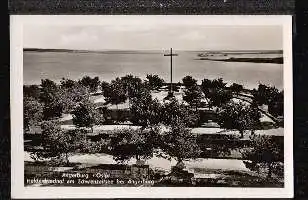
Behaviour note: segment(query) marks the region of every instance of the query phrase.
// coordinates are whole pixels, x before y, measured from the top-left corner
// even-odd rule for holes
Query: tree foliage
[[[39,125],[39,122],[41,122],[43,118],[43,105],[36,99],[32,97],[27,97],[26,95],[23,100],[23,105],[24,113],[23,111],[24,117],[24,128],[26,131],[30,131],[31,127],[34,126]]]
[[[260,84],[259,83],[257,91],[255,88],[252,92],[253,95],[255,99],[259,106],[264,104],[268,105],[276,99],[280,92],[279,91],[277,88],[269,86],[262,84]]]
[[[202,86],[204,86],[204,88],[208,88],[212,89],[210,88],[219,89],[225,89],[227,84],[227,83],[224,82],[222,78],[218,78],[218,79],[211,80],[207,79],[204,79],[202,82]]]
[[[220,78],[218,79],[211,80],[207,79],[202,80],[202,82],[201,87],[206,99],[207,98],[208,99],[210,108],[211,107],[213,106],[217,106],[219,107],[225,104],[231,100],[232,98],[232,92],[226,89],[226,84],[228,84],[222,81],[224,80]]]
[[[273,136],[259,135],[255,135],[251,136],[251,148],[249,148],[242,152],[242,156],[244,160],[250,160],[243,163],[250,169],[254,171],[258,171],[262,168],[267,168],[267,178],[271,178],[273,172],[274,172],[278,175],[283,175],[283,159],[284,161],[283,145],[278,142],[277,141]]]
[[[184,89],[183,100],[185,101],[196,110],[197,110],[198,107],[200,107],[202,98],[203,98],[202,91],[198,85],[191,85],[193,86],[186,87],[185,91]]]
[[[128,128],[124,129],[120,129],[114,132],[114,133],[110,141],[110,145],[111,151],[113,154],[115,160],[121,162],[128,160],[133,157],[138,161],[138,160],[147,159],[153,156],[153,149],[154,147],[152,142],[147,140],[151,139],[150,138],[150,132],[143,129],[137,129]]]
[[[279,116],[283,116],[284,114],[284,96],[283,91],[282,91],[278,93],[269,104],[268,107],[268,112],[274,116],[276,117]]]
[[[218,122],[221,126],[222,127],[229,129],[235,129],[239,131],[241,135],[242,138],[245,130],[251,130],[252,132],[253,133],[260,123],[260,119],[261,115],[256,107],[250,106],[245,104],[241,102],[235,103],[237,102],[230,102],[222,107],[219,112],[218,115]]]
[[[74,87],[77,83],[76,81],[69,79],[62,78],[62,81],[61,79],[60,84],[61,88],[69,89]]]
[[[89,88],[90,92],[96,92],[98,90],[98,86],[100,85],[99,77],[96,77],[92,78],[88,76],[84,76],[81,80],[77,81],[80,82],[78,83],[84,86]]]
[[[159,124],[161,121],[162,106],[158,100],[156,99],[153,100],[150,94],[146,95],[142,95],[140,98],[136,98],[136,97],[132,99],[131,110],[131,116],[132,114],[131,120],[134,124],[139,125],[143,127],[151,127]]]
[[[184,86],[187,88],[197,85],[197,80],[193,78],[191,77],[193,76],[185,76],[182,80]]]
[[[24,85],[23,88],[23,93],[24,97],[31,97],[38,100],[40,97],[40,89],[38,85]]]
[[[69,162],[69,158],[68,160],[69,153],[75,152],[81,150],[83,147],[83,143],[86,139],[85,131],[79,130],[75,130],[65,131],[61,129],[58,121],[51,120],[49,121],[44,121],[41,125],[42,133],[41,135],[42,139],[42,143],[41,145],[43,149],[41,150],[39,149],[35,152],[33,152],[32,157],[38,159],[50,158],[58,162],[63,162],[64,160],[67,165]]]
[[[127,98],[127,94],[125,89],[120,78],[116,78],[114,81],[113,79],[109,85],[105,84],[104,96],[107,102],[109,102],[116,105],[121,103],[125,102]]]
[[[41,82],[40,98],[39,98],[41,102],[42,102],[44,106],[43,113],[43,119],[46,120],[47,120],[59,117],[62,115],[63,111],[63,105],[61,102],[61,96],[59,96],[59,88],[56,83],[48,79],[42,79]]]
[[[40,101],[46,104],[48,104],[55,100],[57,100],[57,96],[58,88],[57,84],[51,80],[47,79],[43,79],[41,80]]]
[[[176,122],[179,121],[183,122],[185,125],[189,127],[194,126],[198,123],[199,115],[195,110],[190,108],[190,107],[185,105],[184,103],[180,103],[176,98],[171,98],[170,101],[164,103],[163,107],[162,108],[162,114],[161,118],[164,125],[170,126]]]
[[[241,92],[244,88],[243,85],[237,84],[238,83],[233,83],[229,88],[232,92],[237,94]]]
[[[154,74],[147,74],[146,79],[147,77],[147,82],[146,82],[148,85],[150,90],[159,90],[164,84],[164,80],[157,75],[156,74],[152,75]]]
[[[282,116],[283,114],[284,100],[284,96],[283,91],[279,91],[277,88],[269,86],[262,84],[260,84],[259,83],[257,91],[255,88],[252,92],[252,93],[254,97],[254,101],[257,102],[258,105],[264,105],[262,104],[268,105],[268,109],[269,113],[275,116]]]
[[[79,105],[72,111],[73,117],[73,123],[78,127],[87,127],[92,129],[92,133],[93,131],[93,126],[96,125],[102,124],[105,120],[104,116],[98,111],[100,110],[95,109],[94,104],[90,102],[86,102],[84,103],[79,103]]]
[[[62,79],[60,85],[58,85],[50,80],[46,79],[42,80],[40,94],[40,100],[44,107],[43,112],[44,120],[48,120],[56,118],[61,117],[62,113],[69,113],[75,108],[78,103],[83,103],[89,101],[90,97],[89,89],[85,86],[79,83],[69,79]]]
[[[112,92],[110,91],[111,89],[110,83],[109,83],[105,81],[101,81],[101,86],[100,86],[104,96],[108,96],[108,93]]]
[[[89,89],[86,87],[78,83],[76,83],[76,84],[68,86],[64,86],[59,89],[58,94],[61,98],[59,99],[59,103],[61,103],[63,107],[63,112],[66,113],[71,113],[74,109],[79,103],[85,103],[90,101],[90,96]]]
[[[126,94],[126,97],[130,99],[136,97],[140,97],[143,93],[146,88],[145,84],[144,84],[140,78],[132,75],[127,75],[123,77],[121,77],[120,81]]]
[[[178,162],[178,163],[185,160],[185,159],[196,158],[200,155],[201,151],[197,143],[196,136],[192,134],[190,129],[188,129],[184,123],[181,120],[177,120],[172,123],[170,131],[167,132],[162,135],[162,142],[161,147],[164,153],[165,153],[171,157],[175,158]]]

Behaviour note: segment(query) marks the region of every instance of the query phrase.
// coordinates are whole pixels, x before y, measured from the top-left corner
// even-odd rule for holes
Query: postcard
[[[26,15],[11,15],[11,94],[12,198],[19,198],[141,198],[247,198],[293,198],[293,133],[292,38],[292,17],[285,15],[275,16],[171,15],[167,16],[81,15]]]

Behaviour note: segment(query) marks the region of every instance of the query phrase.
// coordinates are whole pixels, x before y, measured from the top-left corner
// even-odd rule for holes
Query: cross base
[[[168,94],[164,99],[164,100],[168,100],[175,97],[173,92],[169,91]]]

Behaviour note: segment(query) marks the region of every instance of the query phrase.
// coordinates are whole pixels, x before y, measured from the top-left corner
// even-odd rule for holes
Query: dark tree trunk
[[[118,103],[116,105],[116,117],[117,115],[116,120],[117,120],[116,124],[119,124],[119,119],[120,117],[119,116]]]
[[[30,125],[28,123],[27,128],[28,126],[28,132],[31,133],[32,133],[32,129]]]
[[[240,138],[243,138],[244,136],[244,131],[242,130],[240,130],[240,134],[241,134]]]
[[[267,178],[271,178],[272,174],[272,167],[271,163],[268,163],[268,171]]]
[[[70,164],[69,163],[68,154],[68,152],[65,153],[66,165]]]
[[[178,159],[178,161],[176,165],[177,168],[183,170],[185,167],[185,165],[182,159]]]
[[[145,161],[140,159],[140,158],[137,154],[136,159],[136,165],[143,166],[145,163]]]
[[[200,113],[198,113],[198,108],[198,106],[195,107],[195,112],[199,114],[197,116],[197,122],[193,125],[195,126],[199,126],[200,124]]]
[[[130,109],[131,109],[130,97],[128,97],[129,110]]]

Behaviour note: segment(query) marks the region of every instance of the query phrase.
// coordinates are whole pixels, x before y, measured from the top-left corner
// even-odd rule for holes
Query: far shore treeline
[[[283,92],[274,87],[259,83],[259,87],[252,90],[247,89],[242,85],[234,83],[229,86],[221,79],[203,79],[199,86],[197,80],[190,76],[183,77],[182,82],[170,84],[155,74],[148,74],[144,80],[132,75],[118,77],[108,83],[96,77],[85,76],[79,80],[72,80],[64,78],[58,83],[48,79],[42,79],[40,85],[24,85],[23,89],[24,97],[24,133],[40,132],[41,139],[39,144],[40,148],[33,150],[32,155],[37,161],[43,158],[52,158],[60,162],[69,163],[68,154],[76,152],[97,153],[110,153],[116,161],[122,162],[135,157],[137,161],[149,159],[155,154],[176,159],[179,164],[184,160],[198,158],[206,147],[200,146],[197,136],[191,133],[191,128],[200,127],[205,118],[209,121],[215,121],[221,128],[238,131],[241,135],[236,139],[241,140],[248,134],[251,147],[242,153],[243,159],[250,160],[249,165],[254,170],[262,166],[268,167],[268,177],[272,176],[274,169],[278,167],[277,163],[283,162],[283,146],[274,142],[271,136],[254,134],[256,130],[263,130],[264,126],[260,120],[262,114],[268,116],[274,123],[274,128],[283,127]],[[89,134],[93,133],[95,126],[103,126],[109,124],[120,124],[129,122],[130,128],[115,129],[109,138],[101,138],[97,141],[89,140]],[[117,107],[123,103],[128,103],[127,115],[112,119],[108,106],[113,105]],[[73,124],[75,128],[68,130],[61,128],[61,119],[64,114],[71,114]],[[153,94],[168,93],[163,101],[153,98]],[[94,103],[93,96],[104,96],[104,102]],[[123,113],[120,108],[112,112]],[[178,100],[177,96],[181,96],[183,101]],[[215,114],[215,120],[211,118]],[[266,105],[267,109],[262,108]]]
[[[157,53],[161,51],[159,50],[96,50],[68,49],[57,49],[37,48],[24,48],[23,51],[28,52],[57,52],[78,53],[139,53],[137,54],[144,53]],[[259,55],[265,54],[263,55],[270,54],[283,54],[283,50],[219,50],[221,51],[213,50],[186,50],[189,52],[195,52],[199,53],[197,57],[204,57],[204,53],[219,54],[226,53],[231,55],[242,54],[261,54]]]

